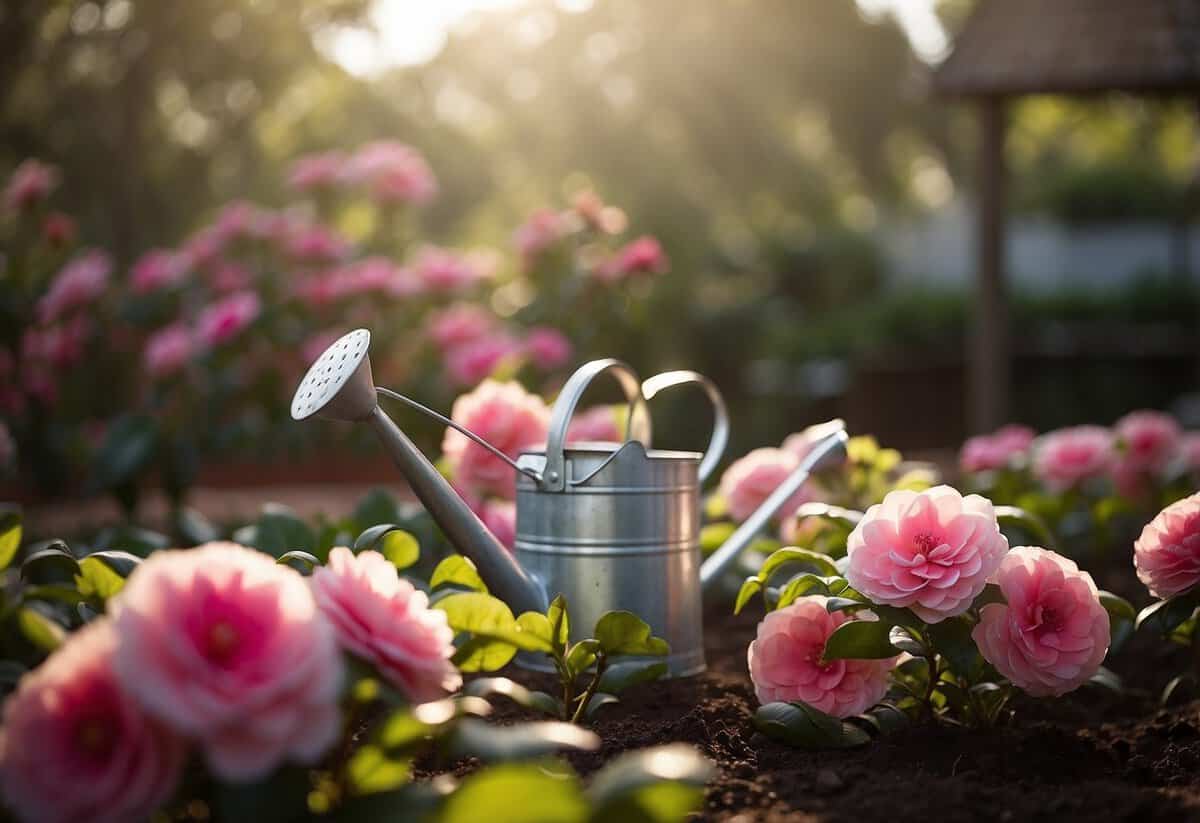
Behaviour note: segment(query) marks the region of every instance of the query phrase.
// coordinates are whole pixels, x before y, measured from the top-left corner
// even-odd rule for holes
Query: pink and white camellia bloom
[[[864,712],[880,701],[887,691],[889,674],[897,659],[870,659],[822,660],[827,640],[840,625],[851,619],[870,619],[874,616],[862,612],[852,618],[841,612],[829,613],[826,608],[827,598],[815,595],[800,598],[788,606],[768,613],[758,627],[755,640],[750,644],[747,655],[750,674],[758,700],[762,703],[798,700],[835,717],[847,717]]]
[[[1051,491],[1064,491],[1083,481],[1102,476],[1111,468],[1114,456],[1114,438],[1110,431],[1102,427],[1091,425],[1085,425],[1057,430],[1043,435],[1034,445],[1033,471],[1039,480]]]
[[[1039,547],[1016,547],[1005,556],[994,578],[1007,602],[987,604],[980,610],[980,621],[971,634],[984,658],[1014,684],[1032,696],[1059,696],[1077,688],[1095,675],[1106,655],[1110,642],[1110,620],[1092,578],[1071,560]]]
[[[447,375],[456,386],[464,388],[477,385],[484,379],[492,375],[503,365],[512,365],[519,364],[523,357],[523,347],[513,336],[504,331],[495,331],[481,338],[450,348],[445,355],[445,367]]]
[[[141,564],[112,603],[118,639],[113,666],[121,684],[151,714],[176,731],[199,742],[214,775],[227,781],[254,781],[287,760],[312,764],[339,738],[341,727],[338,697],[345,672],[333,628],[319,610],[306,579],[263,553],[232,543],[217,542],[191,549],[158,551]]]
[[[871,506],[851,533],[847,543],[848,568],[845,575],[851,586],[875,603],[908,608],[928,624],[965,612],[982,590],[1008,550],[1008,542],[999,529],[992,502],[978,495],[963,496],[952,487],[942,485],[920,492],[897,490],[890,492],[881,503]]]
[[[541,398],[525,390],[519,383],[485,380],[475,390],[456,399],[452,407],[451,420],[475,433],[513,459],[523,451],[544,448],[549,422],[549,409]],[[469,494],[498,497],[508,500],[515,498],[515,483],[514,470],[502,460],[449,426],[443,439],[442,448],[456,484]]]
[[[6,804],[21,820],[40,823],[85,823],[149,819],[174,793],[186,756],[186,743],[163,724],[144,712],[115,676],[112,663],[117,640],[111,621],[101,618],[76,632],[39,667],[22,678],[15,693],[6,700],[0,737],[0,787]]]
[[[452,663],[454,631],[449,627],[445,612],[429,608],[427,596],[398,574],[396,567],[378,551],[366,551],[356,555],[349,548],[337,547],[330,551],[327,565],[314,570],[311,585],[318,607],[333,626],[340,644],[348,651],[373,665],[388,680],[414,702],[435,700],[460,687],[463,680]]]
[[[422,204],[430,200],[438,191],[437,181],[425,158],[412,147],[395,141],[380,140],[364,145],[350,158],[345,167],[344,174],[347,181],[366,186],[373,197],[382,203],[407,203]]]
[[[478,304],[462,302],[453,304],[431,315],[427,324],[427,333],[437,346],[444,351],[482,338],[496,330],[498,321],[495,315]]]
[[[1017,458],[1025,454],[1034,441],[1035,434],[1033,430],[1025,426],[1010,424],[989,435],[980,435],[967,440],[960,451],[959,464],[962,471],[970,473],[985,471],[992,471],[1010,467]]]
[[[1182,432],[1180,425],[1171,415],[1151,410],[1139,410],[1122,417],[1114,426],[1114,432],[1121,447],[1121,461],[1138,470],[1151,473],[1163,471],[1177,449]]]
[[[175,374],[185,366],[191,357],[194,349],[192,332],[183,323],[176,323],[157,332],[148,339],[143,354],[143,362],[147,372],[152,378],[163,378]]]
[[[741,522],[747,519],[787,478],[799,466],[800,458],[782,448],[764,447],[752,451],[733,463],[721,477],[718,493],[725,500],[730,516],[736,521]],[[812,499],[811,492],[802,487],[782,507],[777,516],[783,519],[793,512],[803,503]]]
[[[243,291],[232,294],[205,308],[198,317],[196,328],[197,339],[206,348],[218,346],[233,339],[259,316],[261,309],[261,301],[254,291]]]
[[[520,226],[514,234],[514,243],[526,266],[532,265],[537,257],[560,240],[568,229],[567,223],[560,214],[550,209],[542,208],[531,213],[525,223]]]
[[[1200,582],[1200,493],[1170,504],[1145,526],[1134,546],[1134,562],[1138,577],[1154,596],[1164,599],[1189,591]]]

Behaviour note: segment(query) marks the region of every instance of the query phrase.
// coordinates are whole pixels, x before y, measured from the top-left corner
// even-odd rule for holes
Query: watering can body
[[[735,532],[702,564],[699,542],[702,486],[719,461],[728,437],[728,418],[719,392],[705,377],[688,371],[669,372],[641,382],[630,368],[617,360],[596,360],[583,365],[568,380],[554,403],[545,450],[521,454],[515,462],[473,433],[416,402],[373,384],[366,350],[370,333],[360,329],[335,342],[312,366],[293,398],[292,415],[297,420],[313,415],[370,423],[415,493],[458,550],[473,560],[490,590],[517,611],[544,611],[552,598],[562,593],[570,606],[572,640],[586,636],[602,613],[623,608],[636,614],[669,643],[668,672],[678,677],[703,671],[702,590],[717,579],[808,478],[819,463],[843,451],[846,435],[839,420],[809,429],[810,450],[797,468]],[[435,468],[378,406],[379,394],[397,399],[455,428],[512,465],[516,474],[516,544],[511,554],[491,534]],[[688,384],[701,386],[714,408],[714,428],[706,453],[653,449],[647,401],[665,389]],[[616,378],[628,401],[626,440],[621,443],[567,443],[567,431],[577,405],[593,380],[604,373]],[[532,668],[549,668],[547,660],[523,654],[517,661]]]

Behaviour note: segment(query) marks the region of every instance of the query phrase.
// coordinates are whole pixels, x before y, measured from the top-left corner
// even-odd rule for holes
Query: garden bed
[[[929,821],[1118,820],[1200,820],[1200,700],[1159,711],[1153,698],[1170,675],[1184,668],[1178,652],[1152,642],[1136,642],[1108,662],[1126,681],[1127,693],[1116,695],[1090,687],[1058,700],[1037,701],[1024,697],[1012,725],[984,732],[924,726],[903,730],[856,749],[814,752],[789,748],[755,731],[751,720],[756,702],[746,667],[746,650],[760,616],[751,609],[736,618],[714,608],[706,616],[707,671],[700,676],[631,687],[616,705],[603,710],[594,727],[604,741],[598,752],[568,756],[585,775],[624,751],[678,741],[694,744],[717,764],[717,775],[708,785],[702,819],[713,820]],[[528,685],[548,688],[548,678],[512,667],[505,674]],[[499,712],[500,719],[526,716],[509,703]]]

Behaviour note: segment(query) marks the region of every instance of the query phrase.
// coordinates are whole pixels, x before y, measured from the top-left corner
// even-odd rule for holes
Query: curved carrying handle
[[[626,364],[615,359],[589,361],[574,372],[563,387],[554,404],[547,438],[546,455],[540,486],[544,491],[563,491],[566,486],[564,449],[568,427],[578,403],[593,379],[606,372],[611,372],[622,388],[628,401],[629,409],[625,440],[639,440],[648,448],[652,437],[648,411],[636,373]]]
[[[698,384],[703,388],[713,407],[714,417],[713,431],[698,470],[699,481],[702,485],[711,474],[720,460],[727,445],[729,436],[729,424],[727,408],[722,396],[714,383],[706,377],[694,371],[670,371],[653,376],[642,382],[641,393],[647,401],[652,400],[662,390],[685,384]]]

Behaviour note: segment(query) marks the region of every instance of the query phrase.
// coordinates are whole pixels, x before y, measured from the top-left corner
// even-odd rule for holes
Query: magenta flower
[[[248,781],[264,776],[286,759],[312,763],[340,736],[341,722],[337,701],[343,678],[343,666],[332,627],[320,613],[305,579],[263,553],[231,543],[211,543],[192,549],[155,552],[133,573],[111,607],[119,639],[113,666],[121,683],[153,716],[185,736],[198,740],[214,773],[223,780]]]
[[[155,249],[144,254],[132,267],[130,284],[135,293],[143,294],[155,291],[178,284],[187,272],[188,265],[186,257],[170,249]]]
[[[107,253],[97,249],[89,249],[65,265],[54,278],[48,290],[37,303],[36,309],[39,322],[46,324],[53,322],[72,310],[86,305],[102,296],[107,287],[112,269],[112,262]]]
[[[631,242],[618,251],[615,257],[604,263],[596,270],[596,275],[605,282],[616,282],[632,276],[661,274],[669,271],[669,262],[658,240],[649,236],[643,236]]]
[[[730,516],[736,521],[741,522],[747,519],[799,465],[800,460],[792,453],[781,448],[763,447],[754,450],[733,463],[721,477],[718,492],[726,502]],[[813,499],[811,491],[803,487],[784,504],[776,516],[785,519],[802,504]]]
[[[1166,599],[1190,590],[1200,581],[1200,493],[1170,504],[1145,526],[1134,546],[1134,563],[1139,578],[1156,598]]]
[[[981,435],[970,438],[964,444],[959,455],[959,464],[962,471],[968,473],[999,470],[1010,467],[1014,461],[1025,454],[1034,441],[1035,433],[1028,427],[1010,424],[989,435]]]
[[[534,364],[543,371],[552,371],[562,367],[569,362],[573,352],[572,344],[562,332],[550,327],[535,327],[528,332],[524,344],[524,349]]]
[[[351,244],[334,230],[324,225],[297,220],[292,220],[279,238],[283,252],[295,260],[305,262],[334,262],[344,258],[351,252]]]
[[[44,201],[58,184],[60,175],[58,169],[32,158],[23,161],[14,171],[0,198],[7,210],[26,210],[31,209]]]
[[[486,278],[488,273],[467,256],[461,255],[450,250],[433,246],[425,246],[417,254],[414,264],[414,269],[417,277],[423,285],[431,291],[441,293],[453,293],[469,289]]]
[[[759,702],[802,701],[825,713],[843,718],[864,712],[880,701],[887,690],[889,673],[895,664],[896,658],[877,660],[822,660],[826,643],[836,628],[850,619],[844,612],[829,613],[826,608],[827,598],[815,595],[800,598],[788,606],[768,613],[758,627],[755,640],[750,644],[747,655],[750,674]],[[873,619],[873,615],[860,612],[856,619]]]
[[[474,386],[495,373],[501,365],[519,359],[524,349],[519,342],[507,332],[498,331],[476,340],[452,348],[445,354],[445,363],[447,374],[455,385],[464,388]]]
[[[233,339],[259,316],[261,305],[258,295],[250,290],[232,294],[205,308],[198,317],[196,329],[197,338],[205,348],[212,348],[223,344]]]
[[[1144,493],[1154,478],[1164,473],[1177,451],[1182,434],[1181,428],[1174,418],[1164,413],[1150,410],[1140,410],[1126,415],[1115,424],[1114,429],[1118,448],[1111,470],[1114,484],[1120,493],[1128,497],[1137,497]]]
[[[881,503],[871,506],[852,532],[847,541],[848,568],[845,575],[851,586],[875,603],[909,608],[925,622],[935,623],[966,611],[978,596],[1008,549],[1007,539],[1001,534],[991,502],[978,495],[964,495],[944,484],[922,492],[899,490],[889,492]]]
[[[568,227],[560,214],[550,209],[543,208],[533,212],[514,234],[514,243],[526,266],[532,265],[535,260],[564,236]]]
[[[497,317],[479,304],[460,302],[432,314],[427,323],[427,332],[429,336],[443,352],[462,345],[474,342],[494,332],[497,325]]]
[[[1044,435],[1034,443],[1033,472],[1047,488],[1053,491],[1063,491],[1085,480],[1103,476],[1110,469],[1114,456],[1113,436],[1109,430],[1098,426],[1088,425],[1056,430]]]
[[[334,151],[304,155],[298,158],[291,167],[288,174],[288,185],[298,191],[306,191],[332,188],[343,182],[347,158],[343,153]]]
[[[207,281],[212,290],[219,294],[224,294],[246,290],[252,287],[254,280],[254,274],[249,268],[237,262],[225,260],[217,260],[210,263],[207,273]]]
[[[1091,576],[1071,560],[1039,547],[1016,547],[1006,554],[994,578],[1007,602],[987,604],[980,611],[981,620],[971,634],[984,658],[1011,682],[1033,696],[1059,696],[1079,687],[1095,674],[1106,655],[1110,641],[1109,618]]]
[[[380,553],[371,550],[356,555],[347,548],[337,547],[330,551],[327,565],[316,569],[311,579],[311,587],[319,608],[333,626],[340,644],[348,651],[375,666],[380,673],[415,703],[435,700],[461,687],[462,678],[450,660],[454,653],[454,632],[448,625],[445,613],[428,607],[427,596],[398,574],[396,567]]]
[[[603,405],[590,408],[575,414],[568,427],[566,438],[568,443],[597,442],[620,443],[625,439],[624,422],[626,413],[624,407],[616,406]]]
[[[194,350],[193,334],[187,326],[181,323],[175,323],[158,331],[148,339],[143,354],[143,364],[148,374],[153,378],[160,379],[173,375],[182,369],[191,358]]]
[[[112,624],[103,617],[79,630],[42,665],[22,678],[15,693],[6,700],[0,738],[0,786],[6,803],[20,820],[42,823],[75,823],[147,819],[172,797],[186,758],[185,744],[165,726],[145,713],[130,696],[113,672],[112,662],[117,640]]]
[[[363,146],[349,159],[344,170],[346,181],[365,186],[374,198],[383,203],[405,203],[424,204],[436,195],[438,188],[436,178],[424,157],[412,147],[393,141],[376,141]]]
[[[485,380],[475,390],[456,399],[452,407],[451,419],[472,431],[515,460],[522,451],[544,448],[549,421],[549,409],[541,398],[526,391],[519,383]],[[441,447],[456,484],[470,495],[492,495],[508,500],[515,498],[515,480],[513,469],[501,460],[454,429],[447,428]]]

